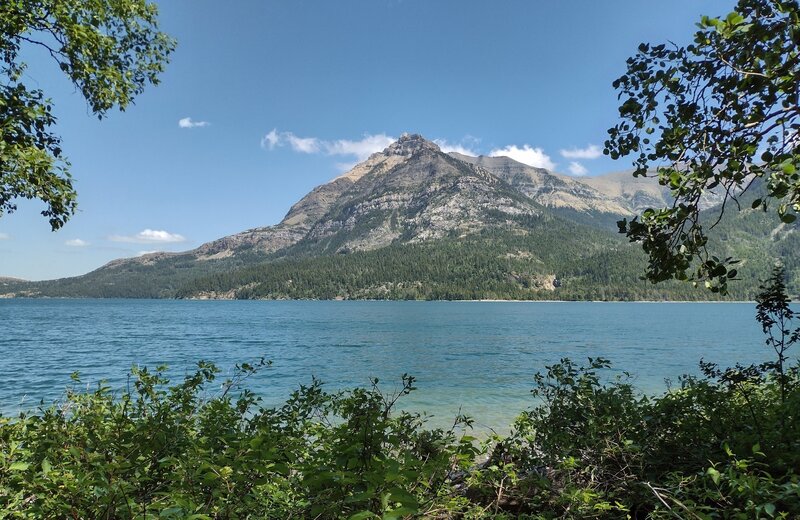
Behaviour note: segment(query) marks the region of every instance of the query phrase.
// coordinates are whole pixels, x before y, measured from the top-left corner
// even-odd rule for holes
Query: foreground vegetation
[[[228,381],[221,395],[203,398],[203,389],[214,380],[215,368],[206,364],[181,383],[167,388],[162,372],[137,371],[132,391],[115,399],[108,388],[72,394],[62,406],[0,424],[0,517],[15,518],[396,518],[416,516],[439,518],[796,518],[800,513],[799,381],[796,367],[788,371],[785,379],[741,369],[722,371],[707,366],[704,378],[685,378],[680,387],[654,399],[637,395],[625,380],[602,383],[606,360],[594,359],[584,368],[565,360],[536,377],[534,408],[521,414],[509,436],[480,443],[463,433],[470,420],[461,416],[451,430],[427,429],[419,416],[395,410],[398,395],[386,396],[375,387],[327,394],[317,381],[301,388],[279,409],[261,409],[247,391],[232,398]],[[405,377],[402,395],[413,390],[413,378]]]
[[[565,359],[534,377],[532,408],[520,414],[508,436],[478,440],[469,435],[470,418],[456,417],[452,429],[428,429],[422,416],[397,409],[402,397],[415,390],[413,377],[404,376],[402,390],[387,396],[377,386],[329,393],[318,380],[297,389],[282,407],[267,409],[245,388],[247,378],[267,363],[238,366],[234,377],[218,385],[216,366],[200,362],[197,372],[170,386],[163,368],[134,370],[129,388],[117,396],[105,385],[93,391],[68,391],[64,403],[16,418],[0,418],[0,517],[9,518],[512,518],[796,518],[800,513],[800,366],[791,363],[787,353],[800,334],[791,327],[792,315],[779,268],[759,296],[757,317],[776,356],[773,362],[724,369],[702,362],[702,377],[682,377],[680,385],[655,398],[637,394],[626,375],[609,378],[609,361],[591,358],[585,367]]]

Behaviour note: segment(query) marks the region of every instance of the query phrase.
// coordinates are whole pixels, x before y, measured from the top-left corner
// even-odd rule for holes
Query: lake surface
[[[130,366],[169,364],[172,376],[183,377],[200,358],[218,363],[228,375],[233,365],[266,357],[274,364],[248,381],[248,386],[271,405],[280,404],[293,389],[317,376],[331,389],[369,384],[370,377],[379,377],[386,391],[397,387],[403,372],[417,376],[419,389],[403,401],[405,408],[432,412],[434,425],[450,423],[460,407],[480,424],[504,430],[519,412],[533,404],[529,394],[534,373],[564,357],[585,361],[588,356],[611,358],[616,370],[635,373],[637,387],[645,392],[663,392],[666,378],[676,382],[679,374],[696,373],[700,357],[726,366],[769,359],[752,303],[349,302],[305,301],[52,300],[0,300],[0,409],[5,415],[35,408],[41,399],[47,403],[62,397],[72,372],[78,370],[85,384],[107,379],[113,387],[123,388]]]

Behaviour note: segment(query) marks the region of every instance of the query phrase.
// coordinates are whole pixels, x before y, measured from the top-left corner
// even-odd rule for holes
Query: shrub
[[[390,396],[379,391],[376,380],[372,388],[326,393],[318,380],[297,390],[282,407],[275,409],[258,408],[258,399],[244,389],[234,399],[230,391],[258,367],[242,365],[233,379],[225,382],[217,395],[205,397],[219,370],[213,365],[201,362],[196,373],[170,387],[161,367],[157,371],[133,370],[133,390],[115,396],[106,385],[87,393],[69,392],[63,405],[0,423],[0,518],[218,518],[387,517],[400,517],[435,509],[440,497],[450,494],[451,474],[470,465],[476,453],[469,437],[456,438],[455,429],[470,422],[462,417],[450,431],[425,429],[420,415],[394,411],[397,399],[413,390],[413,378],[405,375],[401,392]]]

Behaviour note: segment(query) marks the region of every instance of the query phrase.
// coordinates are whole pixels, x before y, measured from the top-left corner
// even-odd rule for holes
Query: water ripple
[[[478,422],[502,427],[532,403],[529,393],[534,373],[566,356],[581,361],[590,356],[611,358],[617,369],[636,373],[636,384],[642,391],[663,391],[665,378],[674,380],[682,373],[696,373],[700,357],[725,365],[763,361],[767,356],[751,304],[519,303],[415,302],[212,302],[119,300],[0,300],[0,411],[11,413],[62,397],[73,369],[82,372],[82,382],[92,385],[105,378],[115,388],[124,388],[131,366],[169,364],[171,377],[184,377],[200,359],[215,361],[229,375],[234,364],[265,357],[275,364],[248,382],[267,404],[280,404],[300,383],[308,383],[314,375],[334,388],[369,384],[370,377],[379,377],[386,389],[396,388],[401,374],[410,373],[417,377],[419,390],[405,401],[410,409],[426,409],[445,425],[460,408],[478,418]]]

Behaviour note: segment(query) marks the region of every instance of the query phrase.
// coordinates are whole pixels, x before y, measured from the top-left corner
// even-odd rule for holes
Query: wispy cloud
[[[359,140],[349,140],[343,139],[330,142],[323,142],[323,146],[329,155],[336,155],[353,156],[359,161],[363,161],[373,154],[382,151],[396,140],[395,138],[382,133],[375,135],[365,134],[363,138]]]
[[[283,138],[277,131],[277,129],[273,129],[261,139],[261,147],[267,149],[271,150],[278,146],[282,145]],[[287,134],[285,131],[283,134]]]
[[[200,128],[210,126],[210,123],[206,121],[195,121],[190,117],[186,117],[178,120],[178,126],[181,128],[189,128],[187,129],[196,128]]]
[[[488,154],[494,157],[501,156],[505,156],[517,161],[533,167],[554,170],[556,165],[546,153],[540,148],[525,144],[520,147],[515,145],[511,145],[498,149],[494,149]]]
[[[0,233],[0,240],[8,240],[12,237],[6,233]]]
[[[439,146],[441,150],[445,153],[455,152],[463,155],[474,156],[480,155],[474,148],[480,143],[479,139],[469,136],[459,141],[461,142],[452,143],[444,139],[434,139],[433,142]]]
[[[302,153],[311,154],[321,153],[322,148],[321,143],[319,139],[314,137],[307,137],[303,138],[297,136],[291,132],[283,132],[279,133],[274,129],[264,138],[268,144],[268,149],[273,149],[277,146],[284,146],[288,144],[294,151]],[[263,147],[264,140],[261,142]]]
[[[275,128],[263,136],[260,143],[262,148],[269,150],[286,147],[298,153],[311,154],[320,154],[350,158],[336,163],[336,168],[345,172],[374,153],[381,151],[394,142],[397,138],[384,134],[365,134],[361,140],[340,139],[336,140],[326,140],[315,137],[301,137],[289,131],[280,131]],[[521,146],[514,145],[493,149],[488,155],[493,156],[506,156],[530,166],[552,170],[557,166],[542,149],[525,144]],[[465,155],[476,156],[480,154],[478,147],[480,140],[469,135],[454,143],[444,139],[432,139],[444,153],[455,152]]]
[[[138,251],[136,255],[138,257],[144,256],[145,255],[156,253],[159,251],[155,250],[145,250],[143,251]]]
[[[65,245],[71,247],[85,247],[91,244],[88,242],[78,238],[75,239],[65,240]]]
[[[181,235],[162,230],[146,229],[136,234],[128,236],[126,235],[113,235],[108,238],[111,241],[117,242],[138,243],[177,243],[186,241],[186,238]]]
[[[602,150],[599,146],[590,144],[585,148],[580,148],[564,149],[560,150],[560,154],[567,159],[580,159],[589,160],[599,158],[602,154]]]
[[[569,164],[568,169],[571,175],[576,176],[584,176],[589,173],[588,169],[583,166],[580,162],[575,161],[571,161]]]
[[[372,154],[381,151],[394,142],[396,138],[382,134],[365,134],[361,140],[349,140],[345,139],[335,140],[325,140],[314,137],[300,137],[291,132],[282,132],[274,129],[262,138],[261,143],[262,148],[271,150],[280,147],[288,146],[295,152],[310,154],[323,154],[333,156],[353,157],[357,162],[363,161]],[[353,164],[348,162],[341,165]]]

